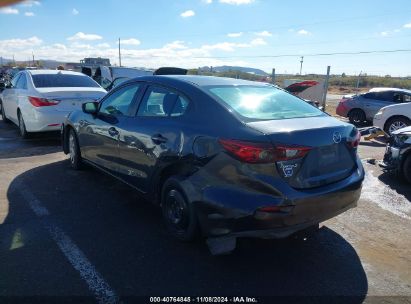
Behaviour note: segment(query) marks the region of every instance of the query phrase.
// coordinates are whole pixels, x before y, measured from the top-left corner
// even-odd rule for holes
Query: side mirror
[[[83,112],[89,114],[96,115],[98,111],[98,102],[89,102],[82,104],[82,108]]]

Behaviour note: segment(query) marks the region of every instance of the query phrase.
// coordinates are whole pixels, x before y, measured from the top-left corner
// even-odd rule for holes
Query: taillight
[[[347,140],[348,145],[352,148],[357,148],[360,142],[361,138],[361,133],[357,130],[355,130],[356,134],[352,137]]]
[[[241,161],[249,163],[272,163],[278,161],[282,161],[305,157],[304,156],[312,149],[310,147],[292,146],[280,145],[274,146],[270,144],[266,143],[258,143],[233,140],[220,139],[219,141],[222,146],[229,152]]]
[[[31,104],[35,107],[52,106],[56,105],[61,101],[57,100],[53,100],[44,98],[34,97],[29,96],[28,99]]]

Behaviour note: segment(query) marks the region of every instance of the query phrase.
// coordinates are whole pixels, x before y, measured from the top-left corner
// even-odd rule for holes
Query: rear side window
[[[27,82],[26,75],[22,73],[16,84],[16,88],[21,89],[27,89]]]
[[[386,92],[372,92],[364,94],[363,97],[367,99],[371,99],[383,101],[387,101],[392,102],[393,100],[393,93],[388,91],[384,91]]]
[[[32,75],[33,83],[36,88],[59,87],[99,87],[99,85],[95,82],[88,76],[58,73],[56,74],[42,74]]]
[[[161,117],[165,117],[170,116],[174,117],[183,115],[186,111],[189,105],[189,101],[184,97],[176,93],[163,88],[155,87],[151,87],[146,93],[137,113],[138,116]]]
[[[22,74],[16,74],[11,81],[11,84],[14,89],[17,85],[17,83],[21,75]]]
[[[238,114],[247,119],[256,120],[272,120],[309,117],[320,116],[324,115],[321,111],[302,100],[290,94],[271,86],[218,86],[214,87],[207,87],[208,90],[221,101],[227,105]]]

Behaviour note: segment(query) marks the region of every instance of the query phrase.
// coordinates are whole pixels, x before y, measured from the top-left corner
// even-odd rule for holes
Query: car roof
[[[266,83],[250,81],[238,79],[211,76],[189,75],[164,75],[160,76],[153,76],[143,77],[148,80],[152,79],[153,81],[160,80],[166,80],[177,81],[186,83],[193,84],[200,87],[211,86],[227,85],[234,86],[244,85],[263,86],[267,86],[271,84]]]
[[[382,92],[391,91],[398,92],[402,92],[406,93],[411,94],[411,90],[406,89],[394,88],[381,87],[377,87],[369,90],[369,92]]]
[[[60,70],[50,70],[45,69],[41,70],[28,70],[26,71],[32,75],[51,75],[56,74],[73,75],[86,76],[86,77],[88,76],[82,73],[70,71]]]

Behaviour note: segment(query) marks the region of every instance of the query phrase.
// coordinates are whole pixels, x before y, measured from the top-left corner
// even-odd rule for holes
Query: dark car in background
[[[134,79],[121,84],[106,95],[101,101],[83,104],[83,111],[71,112],[62,128],[63,151],[70,156],[70,164],[75,169],[86,163],[98,168],[135,188],[147,198],[161,206],[165,223],[170,233],[180,240],[189,241],[199,234],[212,240],[234,239],[241,237],[283,238],[305,229],[317,228],[319,223],[356,206],[365,172],[357,155],[357,148],[360,138],[357,129],[353,126],[335,119],[287,92],[269,84],[224,78],[197,76],[149,76]]]
[[[344,96],[339,103],[336,110],[337,114],[343,117],[348,117],[351,123],[358,125],[360,125],[366,122],[372,122],[375,115],[383,107],[400,103],[411,102],[411,90],[391,88],[375,88],[366,93],[348,96]]]

